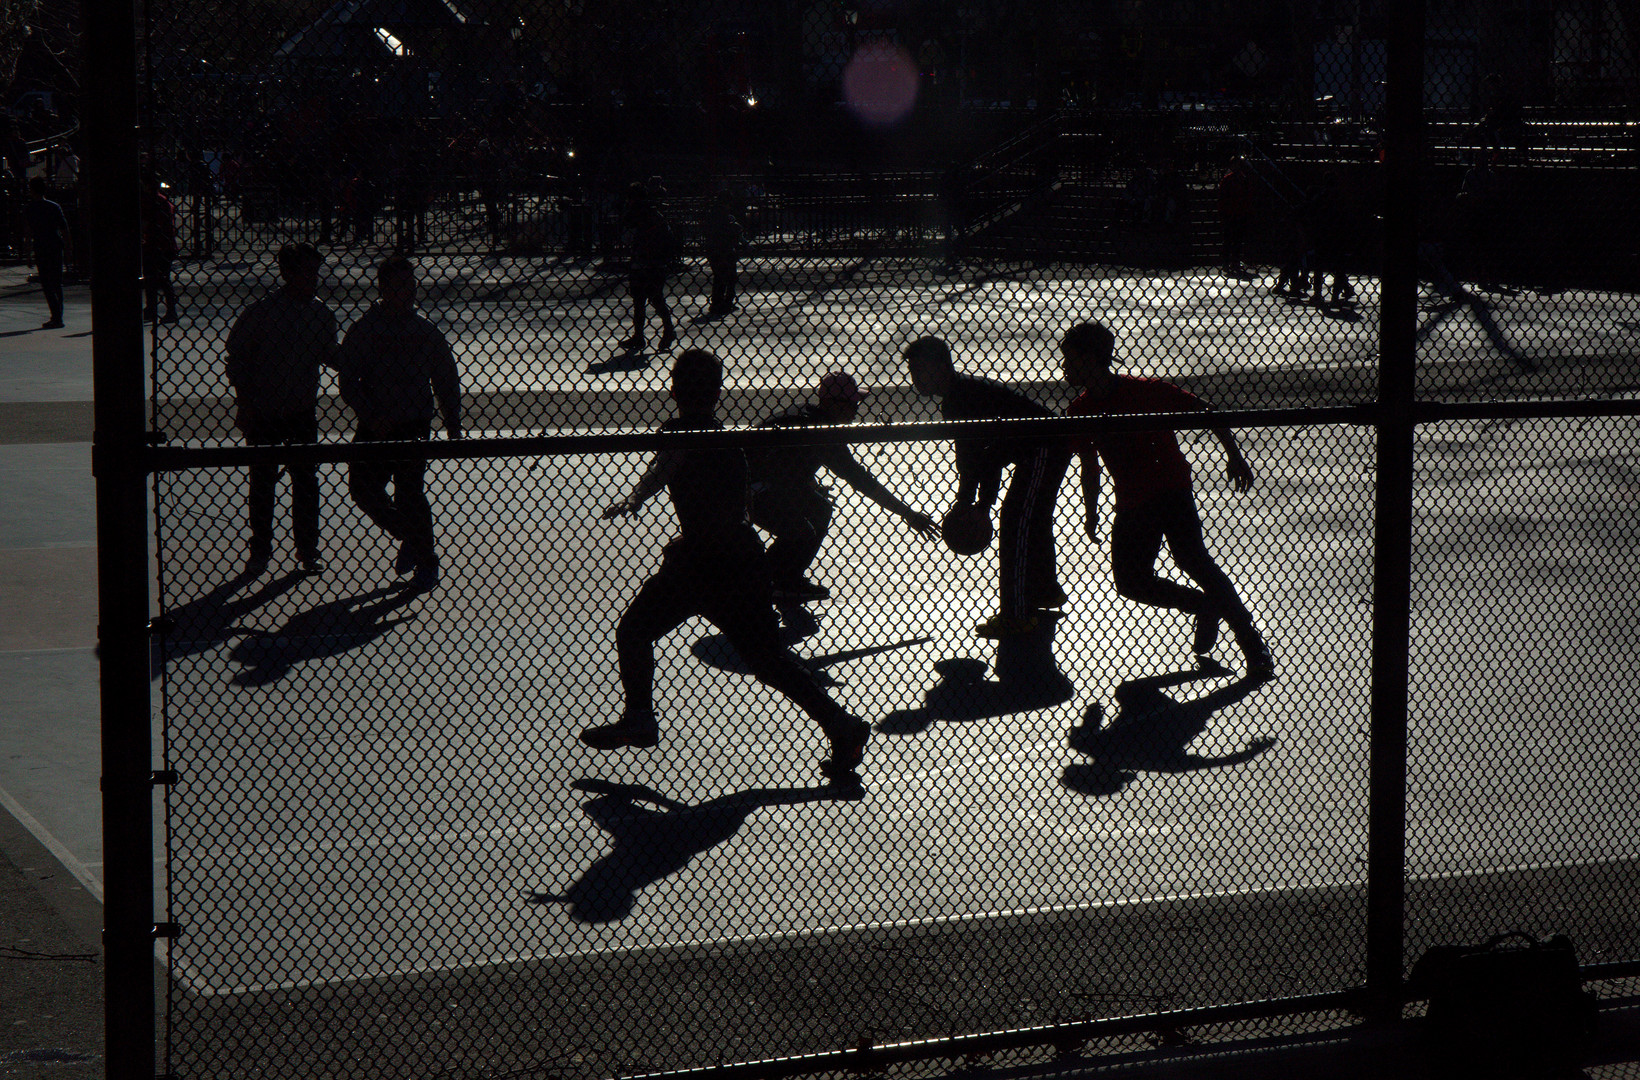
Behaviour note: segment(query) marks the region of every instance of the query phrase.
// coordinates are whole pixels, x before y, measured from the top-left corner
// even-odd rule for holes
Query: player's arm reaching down
[[[678,467],[679,461],[678,455],[672,451],[659,451],[654,456],[645,472],[625,497],[607,507],[601,515],[606,521],[633,513],[647,501],[664,489]]]
[[[960,439],[954,441],[953,448],[959,483],[956,503],[960,505],[979,505],[988,510],[995,504],[1000,494],[1004,463],[998,456],[990,443],[976,439]]]
[[[1081,486],[1085,511],[1084,518],[1084,531],[1087,538],[1098,541],[1098,506],[1101,484],[1101,465],[1096,451],[1090,447],[1080,452],[1081,464]]]
[[[1227,458],[1227,477],[1236,493],[1245,493],[1254,485],[1254,473],[1243,455],[1233,431],[1227,428],[1214,428],[1213,432],[1225,450]]]
[[[936,537],[939,533],[938,525],[931,516],[916,511],[894,495],[863,465],[855,459],[848,447],[839,445],[824,458],[824,464],[830,471],[866,497],[899,517],[916,532],[926,538]]]

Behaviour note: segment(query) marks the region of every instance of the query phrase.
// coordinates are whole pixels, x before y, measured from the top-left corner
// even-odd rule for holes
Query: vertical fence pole
[[[1400,1017],[1404,938],[1407,739],[1412,567],[1411,550],[1417,302],[1417,233],[1423,130],[1424,0],[1390,0],[1384,148],[1384,263],[1381,281],[1380,376],[1378,407],[1368,849],[1366,982],[1369,1018],[1386,1023]]]
[[[103,804],[106,1067],[109,1080],[152,1080],[155,1074],[155,998],[151,752],[147,638],[149,565],[145,457],[143,325],[141,321],[136,23],[132,0],[86,0],[82,8],[83,124],[87,148],[87,224],[91,246],[94,405],[93,470],[96,478]]]

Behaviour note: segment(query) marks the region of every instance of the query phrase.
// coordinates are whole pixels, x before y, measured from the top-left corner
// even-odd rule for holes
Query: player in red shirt
[[[1229,624],[1245,658],[1247,678],[1267,681],[1276,675],[1272,656],[1233,584],[1206,549],[1192,484],[1191,470],[1172,430],[1094,435],[1079,440],[1073,448],[1081,456],[1086,535],[1097,541],[1100,462],[1110,472],[1115,492],[1111,539],[1112,576],[1118,595],[1146,604],[1182,610],[1195,616],[1194,650],[1199,662],[1209,661],[1222,621]],[[1061,338],[1062,369],[1067,382],[1083,391],[1067,409],[1069,415],[1093,416],[1206,411],[1211,407],[1187,391],[1157,379],[1112,373],[1115,340],[1111,330],[1096,322],[1083,322],[1070,328]],[[1231,430],[1216,427],[1215,433],[1228,457],[1227,477],[1237,492],[1246,492],[1255,478]],[[1200,587],[1193,588],[1157,575],[1154,568],[1164,539],[1176,566]]]

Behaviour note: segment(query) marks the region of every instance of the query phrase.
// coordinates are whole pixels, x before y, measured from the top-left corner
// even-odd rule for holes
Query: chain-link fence
[[[413,3],[259,4],[235,11],[157,0],[143,12],[144,241],[157,597],[151,667],[163,784],[164,1071],[177,1076],[622,1076],[711,1068],[746,1076],[837,1070],[1019,1047],[1116,1052],[1143,1034],[1337,1026],[1366,1007],[1372,902],[1405,904],[1390,962],[1504,929],[1571,933],[1597,975],[1635,966],[1634,706],[1635,268],[1632,128],[1591,87],[1632,85],[1632,63],[1605,26],[1511,40],[1507,12],[1471,12],[1467,38],[1431,15],[1419,205],[1394,204],[1395,115],[1383,96],[1389,16],[1373,9],[1252,18],[1211,6],[1092,15],[1090,5]],[[1386,423],[1414,420],[1411,577],[1387,580],[1380,552]],[[1385,714],[1383,590],[1410,601],[1405,758],[1381,757]],[[1414,395],[1381,394],[1394,274],[1419,278]],[[1368,878],[1370,824],[1405,843],[1393,889]],[[1564,67],[1587,29],[1605,65],[1579,83]],[[1383,227],[1399,211],[1418,223],[1415,247]],[[1405,810],[1383,797],[1384,766],[1404,780]]]

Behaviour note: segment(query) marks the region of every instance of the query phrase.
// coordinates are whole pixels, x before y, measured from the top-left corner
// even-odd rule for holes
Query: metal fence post
[[[1408,680],[1409,676],[1411,547],[1417,304],[1417,242],[1423,126],[1424,0],[1393,0],[1389,21],[1384,152],[1384,264],[1381,282],[1380,375],[1378,400],[1375,557],[1369,799],[1366,984],[1370,1019],[1391,1022],[1400,1015],[1403,962]]]
[[[149,561],[145,457],[143,325],[141,321],[136,23],[131,0],[87,0],[82,13],[84,109],[88,178],[87,224],[91,243],[94,407],[93,471],[96,477],[103,802],[106,1065],[109,1080],[151,1080],[155,1074],[155,999],[151,747],[147,638]]]

